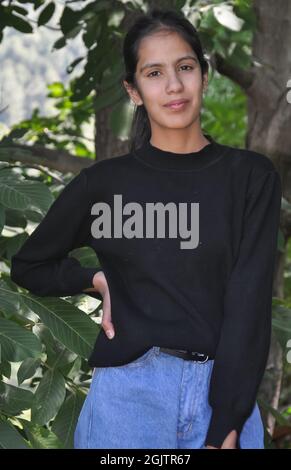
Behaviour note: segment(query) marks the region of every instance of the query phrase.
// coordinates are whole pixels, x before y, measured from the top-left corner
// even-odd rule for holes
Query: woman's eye
[[[180,67],[190,67],[188,68],[193,69],[193,67],[189,65],[183,65]]]
[[[151,76],[155,76],[151,74],[155,73],[159,73],[159,71],[155,71],[151,72],[148,76],[150,77]]]
[[[148,77],[157,77],[157,75],[152,75],[154,74],[161,73],[158,71],[154,71],[150,73],[149,72]],[[192,66],[188,65],[183,65],[180,67],[185,67],[187,68],[188,66],[188,69],[183,69],[184,70],[189,70],[189,69],[192,70],[193,68]]]

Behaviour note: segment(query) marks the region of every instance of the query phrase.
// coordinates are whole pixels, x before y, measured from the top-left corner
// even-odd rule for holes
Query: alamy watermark
[[[169,202],[165,204],[158,202],[153,203],[149,202],[145,203],[145,209],[140,203],[134,202],[128,202],[123,207],[122,194],[114,194],[114,203],[113,226],[112,228],[111,206],[104,202],[98,202],[93,205],[91,209],[91,215],[100,215],[94,221],[91,226],[91,233],[94,238],[126,238],[130,239],[135,238],[166,238],[166,214],[168,214],[168,230],[169,238],[175,238],[179,237],[188,241],[181,241],[180,246],[183,249],[196,249],[199,243],[199,203],[180,203]],[[188,209],[190,204],[190,229],[188,229]],[[123,220],[124,216],[130,216],[125,220]]]

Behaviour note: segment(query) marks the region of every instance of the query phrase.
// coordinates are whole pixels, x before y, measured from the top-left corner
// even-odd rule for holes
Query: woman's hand
[[[84,292],[93,291],[97,291],[102,295],[103,299],[103,303],[102,308],[103,312],[101,325],[105,331],[105,332],[110,340],[114,337],[115,333],[113,325],[111,321],[111,306],[109,290],[106,278],[103,271],[99,271],[95,273],[93,278],[92,283],[94,287],[92,288],[85,289]]]
[[[236,430],[232,430],[228,435],[223,442],[221,447],[219,448],[222,449],[236,449],[237,433],[237,431]],[[207,445],[206,448],[209,449],[219,449],[216,447],[212,447],[214,446]]]

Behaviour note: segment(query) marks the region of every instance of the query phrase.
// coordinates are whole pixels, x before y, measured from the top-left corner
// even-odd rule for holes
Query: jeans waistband
[[[207,362],[208,360],[212,360],[215,358],[211,356],[206,354],[194,351],[186,350],[182,350],[170,348],[159,347],[159,350],[168,354],[176,356],[186,360],[190,360],[195,361],[201,363]]]

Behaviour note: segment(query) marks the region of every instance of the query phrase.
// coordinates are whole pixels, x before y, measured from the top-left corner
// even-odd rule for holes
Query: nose
[[[168,77],[166,89],[167,93],[174,92],[179,92],[183,88],[183,84],[180,78],[176,72],[174,72],[170,74],[169,73]]]

